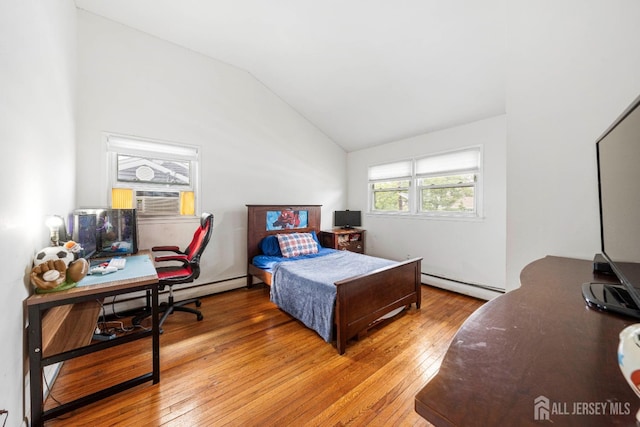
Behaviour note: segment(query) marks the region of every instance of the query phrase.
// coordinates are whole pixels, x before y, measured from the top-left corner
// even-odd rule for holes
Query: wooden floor
[[[343,356],[338,355],[334,345],[324,342],[317,334],[283,312],[270,302],[266,288],[239,289],[202,299],[203,321],[198,322],[192,314],[175,313],[166,321],[161,339],[161,382],[155,385],[147,383],[47,422],[47,426],[340,426],[348,425],[423,426],[430,425],[414,411],[414,396],[437,371],[442,358],[454,334],[464,321],[483,301],[423,285],[422,308],[416,311],[415,306],[389,324],[373,330],[359,341],[350,341]],[[57,405],[51,397],[63,402],[149,371],[151,366],[150,343],[145,339],[65,363],[46,403],[47,409]]]

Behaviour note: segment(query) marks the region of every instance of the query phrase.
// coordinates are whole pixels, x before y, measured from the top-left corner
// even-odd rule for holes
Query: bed
[[[321,205],[248,205],[247,260],[247,287],[253,286],[254,278],[270,286],[271,299],[282,309],[314,330],[327,342],[335,340],[338,353],[344,355],[348,339],[360,336],[382,321],[387,321],[398,312],[409,308],[414,303],[419,310],[421,302],[421,257],[400,262],[342,251],[319,247],[318,253],[294,255],[290,259],[272,258],[271,250],[274,239],[286,239],[291,232],[314,237],[320,232]],[[323,306],[321,314],[310,316],[320,318],[321,328],[305,317],[305,310],[319,311],[316,300]]]

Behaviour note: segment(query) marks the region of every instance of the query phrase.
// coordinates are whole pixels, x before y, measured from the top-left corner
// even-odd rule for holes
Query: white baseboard
[[[245,276],[240,278],[232,279],[214,283],[195,286],[183,289],[174,286],[174,293],[180,297],[176,299],[183,299],[196,298],[240,288],[246,287],[246,280]]]
[[[49,394],[52,387],[55,382],[64,362],[59,362],[52,365],[45,366],[42,370],[43,376],[43,402],[45,401]]]
[[[174,286],[174,295],[176,300],[180,300],[203,297],[209,295],[241,288],[246,286],[246,277],[240,277],[213,283],[198,285],[185,285],[183,289],[178,286]],[[422,283],[439,288],[488,301],[496,297],[505,294],[499,290],[493,290],[487,288],[423,274],[422,277]],[[116,312],[120,312],[139,308],[145,305],[144,293],[138,293],[138,297],[121,303],[116,301],[114,308]],[[165,292],[160,294],[160,302],[166,301],[168,294]],[[107,314],[112,313],[111,308],[108,308]],[[109,304],[108,300],[104,303]]]
[[[246,277],[231,279],[214,283],[197,285],[190,284],[174,286],[174,297],[176,301],[194,298],[198,298],[235,289],[241,288],[246,286]],[[117,312],[121,312],[144,307],[146,303],[144,291],[136,294],[131,294],[132,299],[122,302],[117,301],[113,308]],[[160,302],[165,302],[168,297],[168,288],[164,288],[166,292],[161,292],[159,299]],[[111,302],[108,298],[104,303],[110,307],[106,310],[107,314],[112,313]]]
[[[422,279],[422,283],[443,289],[477,298],[489,301],[490,300],[504,294],[504,292],[496,291],[482,287],[458,282],[428,275],[423,274]]]

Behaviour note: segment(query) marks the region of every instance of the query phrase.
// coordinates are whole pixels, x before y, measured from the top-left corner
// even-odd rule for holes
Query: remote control
[[[116,258],[112,258],[109,262],[108,267],[114,267],[119,270],[124,269],[126,264],[126,258],[118,257],[114,257]]]

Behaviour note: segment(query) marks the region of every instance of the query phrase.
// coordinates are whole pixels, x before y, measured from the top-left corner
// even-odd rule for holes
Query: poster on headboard
[[[266,211],[266,231],[290,229],[302,229],[308,227],[308,211],[304,210],[300,210],[284,209],[286,210],[272,211]]]

